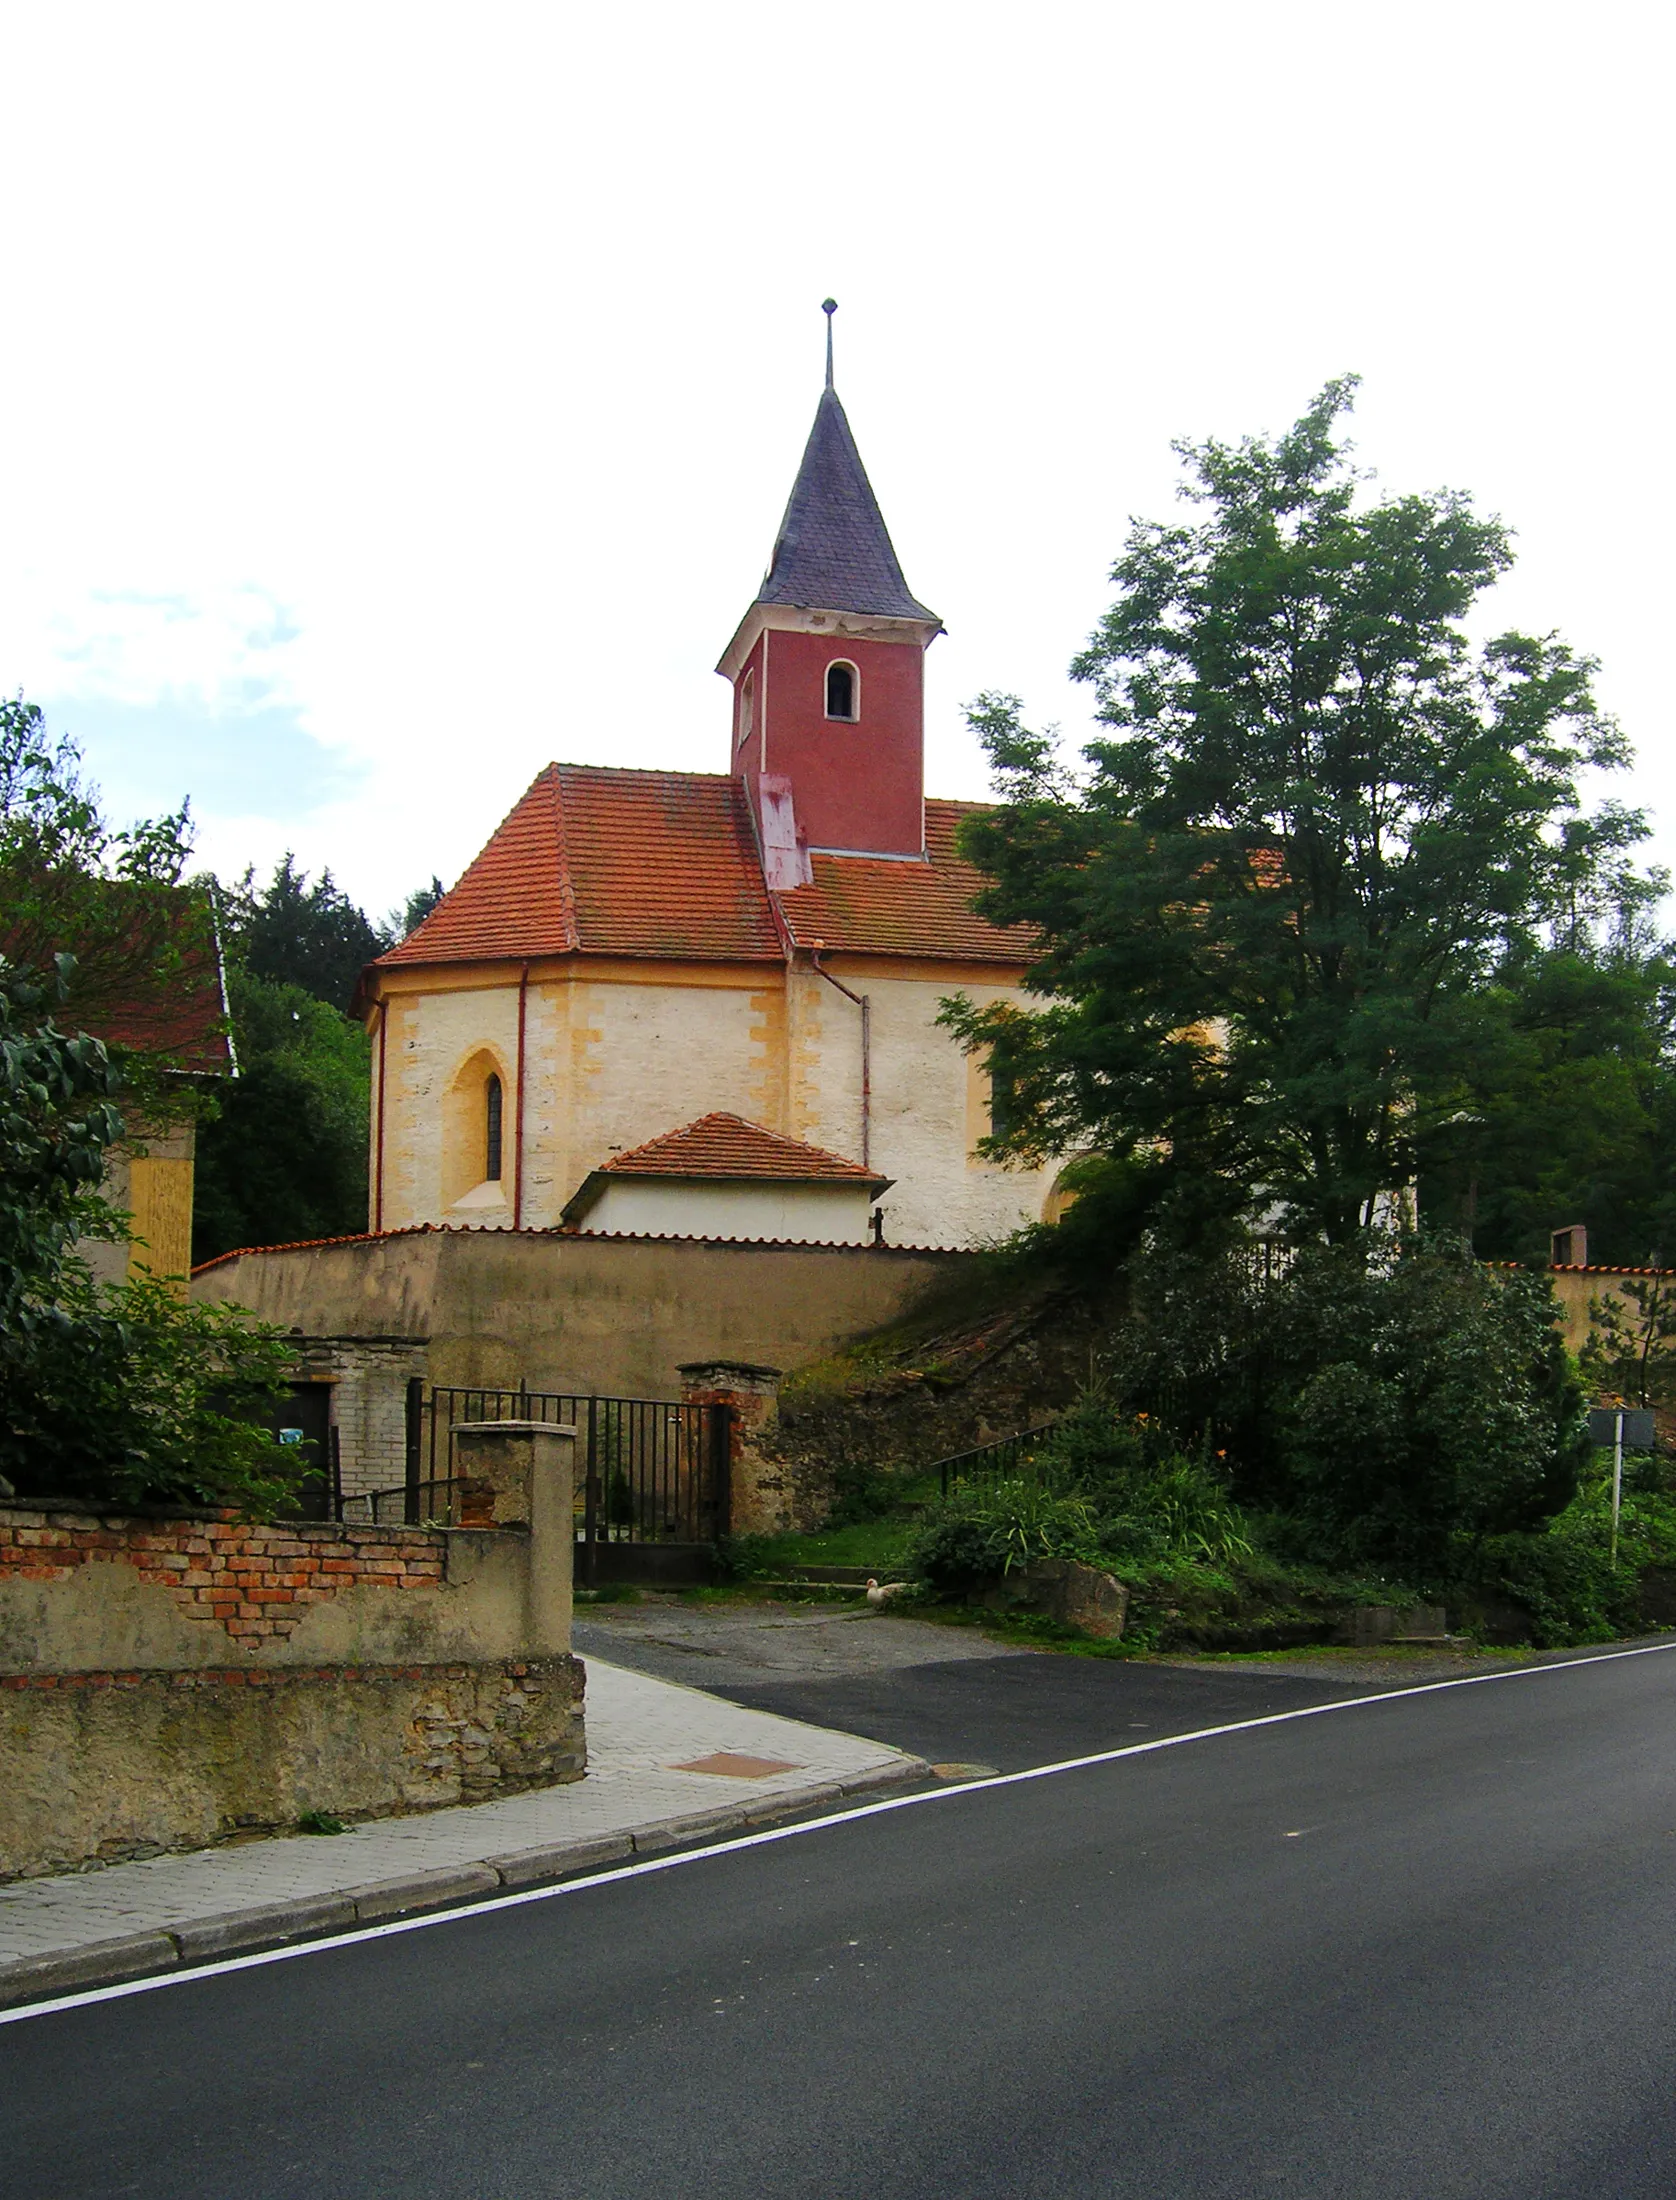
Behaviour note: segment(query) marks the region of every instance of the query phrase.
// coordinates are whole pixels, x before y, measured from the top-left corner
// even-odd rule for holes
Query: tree
[[[1585,816],[1576,790],[1581,769],[1623,764],[1626,744],[1594,704],[1591,663],[1554,638],[1507,634],[1477,647],[1461,622],[1511,560],[1506,531],[1452,491],[1367,502],[1335,429],[1355,386],[1338,381],[1279,439],[1178,446],[1196,516],[1180,525],[1137,523],[1112,574],[1119,593],[1072,672],[1093,687],[1105,733],[1087,747],[1080,781],[1057,766],[1052,738],[1027,730],[1016,697],[986,695],[971,712],[1005,799],[963,827],[964,849],[990,880],[978,906],[996,923],[1033,926],[1040,944],[1027,981],[1043,1010],[948,1001],[943,1018],[968,1048],[986,1051],[1009,1108],[989,1150],[1001,1159],[1091,1151],[1124,1168],[1132,1210],[1188,1231],[1231,1221],[1348,1246],[1452,1130],[1464,1068],[1506,1021],[1492,979],[1576,898],[1627,872],[1627,852],[1646,832],[1640,817],[1611,805]]]
[[[288,853],[265,888],[257,889],[250,871],[224,897],[233,1031],[241,1074],[223,1088],[199,1136],[193,1258],[200,1262],[235,1248],[346,1234],[366,1227],[369,1045],[362,1027],[343,1012],[361,971],[391,940],[339,889],[328,869],[312,882]]]
[[[429,884],[410,893],[399,912],[392,912],[389,929],[394,938],[403,939],[411,935],[444,897],[445,889],[439,876],[433,874]]]
[[[388,937],[341,891],[327,868],[312,883],[287,852],[266,889],[257,890],[250,870],[226,896],[228,947],[239,962],[253,977],[302,988],[339,1011],[347,1007],[362,969],[391,943]]]
[[[1553,1229],[1579,1221],[1588,1227],[1591,1258],[1607,1263],[1655,1264],[1661,1246],[1676,1249],[1676,975],[1667,943],[1638,937],[1625,927],[1603,940],[1572,939],[1509,958],[1495,978],[1491,1030],[1464,1066],[1454,1093],[1439,1092],[1420,1191],[1422,1212],[1440,1227],[1455,1227],[1486,1258],[1545,1262]]]
[[[301,1472],[259,1424],[260,1411],[283,1385],[291,1350],[278,1331],[255,1326],[234,1309],[191,1307],[149,1276],[102,1291],[73,1249],[77,1237],[112,1234],[118,1225],[96,1196],[109,1148],[122,1134],[119,1067],[99,1040],[61,1031],[49,1011],[74,978],[68,958],[60,958],[55,986],[0,963],[0,1495],[15,1490],[100,1504],[155,1500],[238,1504],[261,1512],[286,1508]]]
[[[183,883],[192,847],[189,808],[117,832],[106,823],[73,741],[49,737],[40,708],[19,698],[0,700],[0,950],[15,967],[39,973],[53,971],[64,954],[62,1014],[81,1027],[100,1028],[214,967],[213,921],[206,894]],[[168,1067],[160,1053],[154,1067]]]
[[[1327,1554],[1445,1568],[1453,1541],[1527,1529],[1562,1510],[1589,1455],[1579,1393],[1558,1331],[1549,1279],[1472,1261],[1459,1244],[1377,1236],[1360,1245],[1307,1245],[1272,1268],[1243,1248],[1210,1260],[1153,1247],[1129,1262],[1130,1312],[1115,1333],[1108,1377],[1117,1402],[1146,1410],[1167,1438],[1221,1459],[1240,1501],[1280,1509],[1315,1533]]]
[[[236,1247],[290,1242],[353,1232],[366,1227],[369,1043],[362,1027],[300,986],[276,984],[234,968],[229,983],[241,1075],[220,1090],[215,1116],[199,1134],[194,1214],[194,1261],[206,1260]]]
[[[0,961],[0,1356],[20,1353],[48,1315],[76,1238],[99,1228],[103,1211],[96,1198],[109,1148],[122,1134],[122,1119],[115,1105],[120,1075],[101,1041],[63,1032],[52,1019],[53,995],[62,1003],[72,972],[68,957],[59,958],[53,985]]]

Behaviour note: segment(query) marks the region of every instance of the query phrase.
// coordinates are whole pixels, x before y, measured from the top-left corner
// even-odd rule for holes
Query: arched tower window
[[[491,1073],[487,1078],[485,1090],[486,1110],[486,1147],[484,1176],[486,1181],[498,1182],[502,1176],[503,1090],[499,1074]]]
[[[747,673],[739,688],[738,726],[736,747],[742,748],[748,743],[754,730],[755,677],[753,671]]]
[[[826,718],[853,722],[859,718],[859,675],[853,663],[840,660],[829,665],[826,674]]]

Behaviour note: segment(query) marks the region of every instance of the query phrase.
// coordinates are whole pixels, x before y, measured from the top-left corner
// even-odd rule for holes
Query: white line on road
[[[1342,1699],[1149,1740],[1035,1767],[860,1805],[829,1814],[521,1892],[484,1899],[308,1941],[68,1995],[0,2013],[0,2026],[228,1974],[570,1895],[631,1878],[670,1870],[893,1812],[960,1799],[975,1792],[1003,1788],[1266,1727],[1479,1685],[1534,1677],[1676,1650],[1676,1639],[1546,1664],[1511,1668]]]

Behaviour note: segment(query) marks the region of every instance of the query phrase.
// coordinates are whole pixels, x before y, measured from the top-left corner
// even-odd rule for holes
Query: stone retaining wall
[[[493,1525],[454,1530],[313,1523],[249,1524],[225,1514],[150,1518],[3,1503],[0,1518],[0,1879],[209,1843],[249,1829],[284,1829],[309,1810],[356,1816],[432,1808],[581,1776],[585,1766],[581,1666],[570,1654],[573,1431],[506,1423],[460,1447],[462,1468],[491,1493]]]
[[[432,1666],[94,1672],[0,1676],[0,1758],[7,1776],[0,1802],[0,1871],[12,1878],[205,1846],[240,1832],[289,1829],[310,1810],[366,1818],[482,1800],[579,1777],[584,1767],[581,1667],[573,1657]]]

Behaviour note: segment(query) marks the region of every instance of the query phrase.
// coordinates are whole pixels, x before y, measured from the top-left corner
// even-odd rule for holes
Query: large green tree
[[[1586,1224],[1592,1261],[1640,1265],[1676,1257],[1676,972],[1668,944],[1652,933],[1643,913],[1631,913],[1602,937],[1569,930],[1537,951],[1510,955],[1495,976],[1486,1043],[1463,1062],[1455,1089],[1437,1094],[1420,1186],[1422,1213],[1437,1226],[1459,1230],[1484,1257],[1540,1262],[1547,1259],[1550,1233],[1560,1225]]]
[[[1113,573],[1118,595],[1072,671],[1093,688],[1102,731],[1072,773],[1011,697],[985,696],[972,713],[1005,799],[964,827],[964,848],[990,880],[979,906],[997,922],[1032,926],[1041,942],[1028,979],[1040,1012],[951,1000],[944,1018],[968,1047],[986,1051],[1007,1106],[991,1151],[1017,1159],[1080,1151],[1102,1156],[1131,1212],[1192,1227],[1210,1216],[1345,1246],[1460,1133],[1462,1079],[1476,1054],[1502,1041],[1509,1013],[1497,973],[1538,951],[1567,907],[1624,877],[1643,821],[1617,806],[1583,811],[1579,773],[1624,763],[1626,744],[1594,703],[1591,663],[1551,635],[1471,640],[1465,622],[1511,559],[1506,530],[1455,492],[1373,499],[1337,434],[1355,384],[1332,383],[1291,430],[1277,438],[1180,446],[1191,513],[1176,524],[1136,523]]]
[[[237,1247],[292,1242],[359,1231],[367,1220],[369,1043],[361,1026],[301,986],[275,983],[235,965],[228,977],[240,1075],[219,1090],[215,1114],[199,1133],[192,1256],[200,1262]]]
[[[251,976],[276,984],[298,986],[339,1010],[346,1010],[363,967],[391,944],[389,932],[374,924],[335,882],[328,868],[312,881],[287,852],[266,887],[257,888],[252,870],[223,895],[228,948]]]

